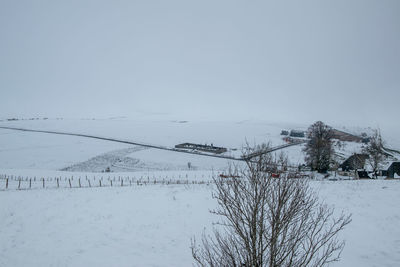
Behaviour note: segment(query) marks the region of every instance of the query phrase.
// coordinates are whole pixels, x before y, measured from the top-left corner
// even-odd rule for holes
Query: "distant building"
[[[393,162],[390,166],[387,171],[387,177],[390,178],[394,178],[396,174],[398,178],[399,176],[400,178],[400,162]]]
[[[206,152],[212,152],[210,153],[220,154],[228,151],[227,150],[227,149],[223,147],[217,147],[212,144],[210,145],[205,145],[189,143],[184,143],[176,145],[175,144],[175,148],[179,149],[194,150]]]
[[[281,133],[281,135],[285,135],[285,136],[289,135],[289,131],[285,130],[282,130]]]
[[[344,161],[339,167],[343,170],[341,171],[347,171],[360,169],[364,169],[365,164],[366,160],[370,157],[366,154],[359,154],[355,153]]]
[[[303,131],[295,130],[291,130],[290,132],[290,136],[292,137],[296,137],[303,138],[305,137],[305,132]]]
[[[335,139],[342,141],[357,142],[362,142],[367,143],[369,142],[369,138],[367,137],[362,137],[358,136],[342,131],[336,129],[332,129],[332,138]]]

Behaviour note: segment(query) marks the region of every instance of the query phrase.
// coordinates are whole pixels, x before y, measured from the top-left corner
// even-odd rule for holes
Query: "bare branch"
[[[213,237],[203,234],[200,246],[192,239],[192,252],[195,262],[200,266],[302,266],[324,266],[331,262],[339,260],[340,254],[344,246],[344,242],[337,239],[337,234],[351,221],[351,217],[343,214],[338,218],[333,218],[333,209],[319,202],[317,196],[310,188],[308,180],[304,179],[293,179],[284,174],[279,178],[272,178],[271,173],[277,165],[288,166],[286,156],[281,154],[276,159],[270,155],[263,155],[248,161],[246,168],[231,168],[228,178],[216,177],[213,197],[217,200],[218,208],[211,212],[219,217],[220,221],[214,231]],[[245,152],[253,153],[254,149],[246,147]],[[265,146],[259,146],[255,149],[265,149]]]

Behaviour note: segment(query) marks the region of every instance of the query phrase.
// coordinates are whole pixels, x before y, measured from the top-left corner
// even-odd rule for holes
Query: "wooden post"
[[[18,189],[20,189],[21,181],[21,179],[19,179]]]
[[[78,181],[80,189],[81,187],[81,182],[79,177]]]
[[[42,185],[44,189],[45,187],[45,180],[46,179],[42,178]]]
[[[101,180],[99,180],[99,186],[102,187]]]
[[[111,186],[112,188],[113,185],[112,180],[110,180]]]
[[[8,189],[8,178],[6,178],[6,189]]]
[[[29,180],[29,187],[31,190],[31,177]]]
[[[121,179],[121,187],[123,187],[123,179]]]
[[[71,181],[72,180],[68,179],[70,188],[71,188]]]
[[[89,187],[91,187],[91,183],[89,179],[88,181]]]
[[[59,188],[59,178],[57,178],[57,188]]]

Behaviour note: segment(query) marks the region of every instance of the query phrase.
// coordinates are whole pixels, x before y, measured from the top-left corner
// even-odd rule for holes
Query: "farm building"
[[[362,137],[358,136],[335,129],[332,129],[332,138],[335,139],[342,141],[357,142],[364,142],[364,143],[369,141],[369,139],[365,137]]]
[[[217,154],[219,154],[223,153],[227,151],[227,149],[223,147],[217,147],[212,145],[214,144],[209,145],[205,145],[190,143],[183,143],[181,144],[175,145],[175,148],[179,149],[196,150],[205,152],[209,152]]]
[[[387,177],[390,178],[395,178],[395,176],[400,177],[400,162],[393,162],[390,166],[387,171]]]
[[[352,170],[363,169],[365,164],[366,159],[367,159],[370,157],[366,154],[359,154],[355,153],[344,161],[339,167],[344,171],[348,171]]]
[[[290,132],[290,136],[292,137],[296,137],[303,138],[305,137],[305,132],[303,131],[295,130],[291,130]]]

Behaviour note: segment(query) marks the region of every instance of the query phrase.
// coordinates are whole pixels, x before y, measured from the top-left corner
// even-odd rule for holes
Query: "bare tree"
[[[374,177],[377,178],[379,169],[381,164],[385,157],[384,144],[384,143],[382,139],[381,134],[379,129],[375,129],[377,130],[374,130],[374,134],[369,138],[369,142],[367,146],[365,147],[363,152],[367,154],[368,156],[367,162],[368,162],[372,169],[374,174]]]
[[[333,261],[337,261],[344,246],[344,242],[337,239],[337,234],[351,221],[350,217],[343,214],[337,218],[333,218],[333,209],[320,203],[316,195],[309,187],[308,180],[302,179],[290,179],[286,177],[272,178],[269,171],[271,164],[278,163],[268,154],[259,156],[246,163],[246,168],[236,168],[230,171],[230,178],[215,178],[215,192],[212,196],[218,201],[218,208],[211,212],[218,215],[220,219],[214,231],[214,237],[204,233],[200,245],[193,239],[191,248],[194,259],[198,266],[269,266],[273,267],[282,266],[323,266]]]
[[[306,153],[306,157],[305,159],[307,163],[312,169],[317,171],[320,173],[324,173],[328,171],[331,163],[332,156],[334,152],[332,144],[332,128],[320,121],[318,121],[309,127],[308,131],[308,135],[309,139],[304,150]]]

